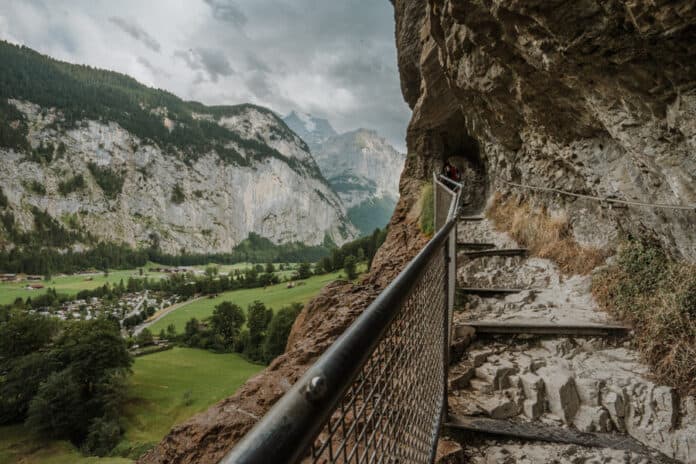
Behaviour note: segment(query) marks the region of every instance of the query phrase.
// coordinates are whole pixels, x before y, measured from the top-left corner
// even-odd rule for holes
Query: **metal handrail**
[[[448,212],[448,221],[402,271],[353,323],[276,403],[264,416],[220,462],[226,464],[296,463],[303,457],[334,412],[345,394],[373,352],[390,325],[401,309],[402,303],[421,276],[422,271],[434,256],[445,246],[450,250],[455,219],[456,208],[460,194],[453,192],[454,196]],[[446,406],[446,384],[442,393],[441,406],[443,411]],[[451,324],[451,314],[449,314],[444,324]],[[441,362],[446,363],[447,352]],[[433,459],[434,453],[435,436],[433,440]]]

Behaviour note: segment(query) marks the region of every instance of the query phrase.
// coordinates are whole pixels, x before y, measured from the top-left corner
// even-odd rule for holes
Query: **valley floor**
[[[202,320],[212,315],[215,306],[225,301],[229,301],[245,309],[251,303],[257,300],[262,302],[268,307],[276,310],[293,303],[300,303],[304,304],[311,300],[323,287],[343,276],[344,272],[334,272],[328,274],[313,276],[302,281],[295,282],[293,288],[288,288],[288,283],[282,283],[262,288],[235,290],[222,293],[212,298],[207,297],[193,301],[189,304],[183,305],[176,310],[167,314],[149,327],[150,331],[155,334],[166,328],[170,324],[174,324],[177,333],[183,333],[186,322],[193,318]],[[358,272],[365,272],[367,265],[363,263],[358,266]]]
[[[136,358],[130,383],[129,397],[124,413],[125,435],[113,454],[122,454],[134,458],[160,440],[172,426],[205,409],[212,404],[230,395],[249,378],[261,370],[263,366],[249,363],[237,354],[217,354],[199,349],[175,348],[171,350]],[[0,427],[0,462],[10,464],[69,464],[112,464],[131,463],[135,459],[85,457],[70,443],[63,441],[43,441],[29,433],[23,426]]]

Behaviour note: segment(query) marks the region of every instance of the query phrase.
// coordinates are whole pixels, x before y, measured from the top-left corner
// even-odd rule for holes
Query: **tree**
[[[275,313],[268,327],[263,346],[263,360],[268,363],[278,356],[284,353],[289,335],[297,315],[301,312],[303,305],[298,303],[293,303],[292,305],[281,308]]]
[[[51,341],[58,328],[57,322],[53,319],[42,316],[21,311],[18,311],[11,314],[8,321],[0,325],[0,371],[4,370],[2,367],[5,361],[9,361],[13,359],[36,351]]]
[[[60,372],[51,374],[45,382],[41,384],[36,395],[30,402],[26,423],[29,428],[42,435],[53,438],[79,439],[79,430],[78,419],[84,407],[80,392],[80,387],[70,371],[66,369]]]
[[[2,368],[7,373],[0,378],[0,424],[6,424],[24,421],[29,405],[42,383],[53,373],[62,368],[62,364],[53,356],[43,351],[38,351],[14,358],[4,359]]]
[[[295,273],[293,277],[296,279],[301,280],[311,277],[311,266],[308,262],[305,262],[301,263],[298,269]]]
[[[222,337],[225,346],[229,348],[233,347],[243,325],[245,321],[245,317],[243,311],[238,305],[225,301],[216,306],[210,320],[214,332]]]
[[[82,386],[89,389],[105,375],[120,371],[124,374],[130,370],[132,359],[129,354],[124,340],[121,336],[118,324],[105,319],[98,319],[90,321],[76,321],[65,324],[63,332],[56,342],[55,348],[58,352],[59,359],[70,366],[73,377]]]
[[[118,421],[112,418],[99,417],[93,420],[89,428],[88,434],[83,448],[90,453],[102,457],[107,455],[116,445],[120,441],[121,431]]]
[[[205,273],[207,277],[212,279],[214,276],[218,275],[218,267],[216,266],[209,266],[205,268]]]
[[[167,338],[166,334],[164,329],[161,329],[158,335],[159,340],[163,340]]]
[[[344,270],[349,280],[353,280],[357,277],[356,264],[356,258],[351,255],[345,258],[344,263]]]
[[[258,300],[248,306],[247,310],[248,320],[247,325],[249,333],[248,340],[244,348],[245,353],[251,360],[262,360],[262,345],[266,334],[266,330],[273,316],[273,311]]]
[[[171,339],[175,338],[177,334],[176,331],[174,324],[169,324],[166,329],[167,331],[167,338]]]
[[[275,268],[273,264],[274,263],[268,263],[266,264],[265,271],[267,274],[271,274],[275,272]]]
[[[192,318],[186,322],[185,328],[184,335],[185,340],[189,340],[195,336],[200,332],[200,326],[199,322],[196,318]]]
[[[151,345],[154,343],[154,339],[152,334],[150,330],[148,328],[144,328],[137,336],[136,339],[137,343],[141,346],[146,346]]]

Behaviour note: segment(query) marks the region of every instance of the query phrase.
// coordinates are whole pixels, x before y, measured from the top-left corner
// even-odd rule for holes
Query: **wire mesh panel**
[[[447,312],[446,279],[446,247],[441,247],[432,257],[409,294],[405,297],[395,318],[347,391],[330,419],[325,425],[312,446],[311,453],[303,462],[327,463],[430,463],[437,438],[444,398],[445,378],[443,355],[447,338],[446,316]]]
[[[456,213],[460,196],[434,177],[436,233],[398,276],[280,399],[260,421],[220,462],[224,464],[265,464],[271,462],[342,463],[431,463],[434,458],[440,424],[444,409],[456,254]]]
[[[435,203],[434,207],[435,225],[435,230],[437,231],[448,222],[448,213],[451,205],[455,198],[456,194],[446,186],[438,181],[434,181],[434,188],[435,190],[434,195]]]

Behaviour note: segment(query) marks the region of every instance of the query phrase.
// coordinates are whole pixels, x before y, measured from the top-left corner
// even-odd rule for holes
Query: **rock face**
[[[347,218],[343,204],[321,175],[305,144],[287,129],[271,111],[248,105],[229,115],[196,114],[197,118],[208,120],[240,136],[276,150],[282,156],[250,161],[248,167],[225,163],[215,152],[203,153],[192,162],[186,163],[157,145],[142,140],[115,123],[85,120],[78,127],[63,132],[55,129],[54,121],[60,118],[60,113],[24,101],[10,100],[26,116],[29,143],[36,149],[40,144],[65,147],[64,153],[46,164],[29,161],[25,154],[11,149],[0,148],[2,188],[17,222],[25,230],[34,227],[30,207],[35,206],[61,221],[75,225],[102,240],[126,243],[133,246],[149,244],[155,234],[163,251],[177,254],[184,248],[187,252],[204,253],[227,252],[253,232],[277,243],[297,241],[314,245],[321,244],[328,238],[340,245],[357,234]],[[104,193],[88,169],[89,162],[116,172],[124,178],[122,192],[112,199]],[[66,194],[59,193],[59,183],[79,174],[85,179],[85,188]],[[45,186],[46,194],[33,192],[30,187],[33,181]],[[179,187],[184,195],[179,201],[173,201],[173,191]]]
[[[347,209],[348,216],[363,234],[369,234],[377,227],[383,227],[389,221],[399,196],[399,180],[406,158],[375,131],[363,129],[337,134],[328,121],[305,114],[292,112],[284,118],[285,123],[306,141],[322,173],[340,197]]]
[[[403,94],[414,112],[408,131],[409,152],[417,152],[422,175],[439,166],[445,156],[486,176],[489,186],[501,191],[516,190],[553,209],[567,210],[578,242],[610,248],[622,233],[654,236],[672,251],[692,260],[696,259],[695,211],[633,207],[609,210],[594,201],[552,196],[510,186],[507,182],[553,188],[585,194],[654,203],[696,205],[696,48],[696,4],[691,1],[605,1],[430,0],[421,2],[394,0],[397,30],[396,35]]]
[[[337,133],[328,120],[323,118],[319,118],[306,113],[301,112],[291,111],[288,115],[283,118],[284,122],[303,140],[307,143],[312,150],[321,144],[330,137],[337,135]]]

